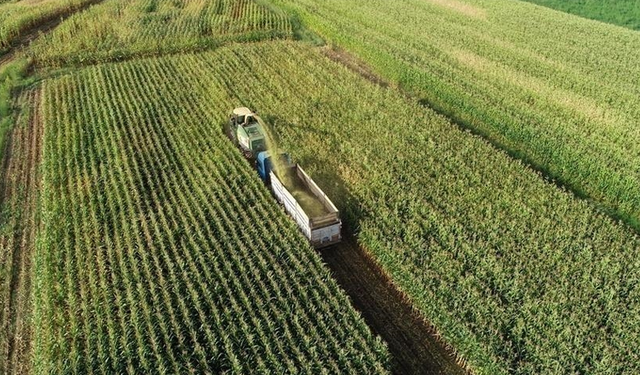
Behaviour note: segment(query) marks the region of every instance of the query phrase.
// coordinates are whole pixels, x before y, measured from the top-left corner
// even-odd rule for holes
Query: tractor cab
[[[231,116],[231,122],[236,125],[245,126],[257,122],[256,118],[256,114],[247,107],[240,107],[234,109]]]
[[[240,107],[233,110],[228,124],[227,133],[229,137],[236,145],[240,147],[247,158],[252,159],[260,152],[266,150],[267,146],[265,132],[260,118],[252,111],[245,107]]]

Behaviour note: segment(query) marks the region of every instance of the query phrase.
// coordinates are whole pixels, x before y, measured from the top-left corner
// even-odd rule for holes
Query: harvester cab
[[[276,167],[273,163],[278,163],[277,166],[284,169],[291,168],[293,164],[289,155],[289,154],[282,152],[277,152],[273,153],[269,151],[263,151],[258,154],[256,161],[256,166],[258,173],[262,180],[268,183],[269,181],[270,172]],[[274,155],[278,158],[274,160]]]
[[[227,134],[234,143],[241,148],[245,156],[250,159],[255,159],[258,153],[266,150],[267,146],[266,138],[266,134],[261,120],[256,113],[245,107],[234,108],[228,124]]]

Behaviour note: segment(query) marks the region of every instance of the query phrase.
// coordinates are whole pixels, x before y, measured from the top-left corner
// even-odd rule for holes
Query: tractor
[[[258,154],[267,149],[267,142],[265,130],[262,122],[256,113],[245,107],[241,107],[233,109],[226,131],[228,137],[232,140],[234,144],[240,148],[247,159],[255,160]]]

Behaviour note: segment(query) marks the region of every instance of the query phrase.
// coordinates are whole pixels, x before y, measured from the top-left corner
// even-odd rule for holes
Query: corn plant
[[[0,54],[6,50],[26,32],[31,29],[37,26],[45,20],[54,18],[71,10],[76,9],[89,2],[91,0],[49,0],[47,1],[11,1],[4,2],[0,1]]]
[[[177,1],[163,0],[118,0],[107,2],[91,8],[89,11],[74,15],[54,31],[32,46],[31,54],[36,64],[47,66],[80,65],[92,63],[126,59],[138,56],[145,56],[198,50],[215,47],[232,42],[244,42],[278,38],[287,38],[292,36],[292,27],[287,16],[282,12],[278,13],[252,0],[181,0]]]
[[[640,36],[637,32],[564,14],[523,2],[504,0],[406,1],[278,0],[273,1],[294,12],[312,29],[331,42],[354,53],[373,67],[375,72],[401,87],[425,104],[452,119],[462,127],[482,135],[495,146],[524,161],[578,195],[593,202],[610,215],[640,229],[640,134],[637,126],[640,121]]]
[[[212,95],[205,98],[201,91],[181,90],[185,83],[199,88],[198,75],[217,76],[203,69],[161,60],[96,66],[44,82],[45,143],[43,209],[44,230],[36,254],[34,372],[171,373],[273,372],[342,373],[387,373],[388,357],[384,344],[370,332],[331,277],[317,255],[274,199],[242,156],[223,135],[219,126],[226,118],[230,105],[223,81],[208,87]],[[234,57],[227,52],[207,56],[214,65]],[[174,74],[177,69],[188,69],[189,75]]]
[[[640,274],[640,264],[637,260],[640,241],[634,231],[549,181],[480,138],[458,128],[433,111],[425,109],[392,89],[379,87],[325,58],[312,48],[290,43],[272,43],[268,45],[225,48],[215,53],[166,59],[172,64],[167,70],[185,79],[195,97],[210,98],[215,87],[226,86],[229,108],[243,103],[259,110],[279,137],[279,145],[300,162],[338,206],[348,226],[357,230],[359,239],[429,321],[435,325],[445,341],[451,344],[475,372],[488,374],[595,373],[633,374],[638,372],[640,337],[640,290],[636,282]]]

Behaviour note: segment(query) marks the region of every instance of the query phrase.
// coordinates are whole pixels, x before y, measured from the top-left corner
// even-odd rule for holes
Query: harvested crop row
[[[596,211],[588,204],[563,191],[477,137],[464,132],[431,111],[421,109],[391,89],[380,88],[320,56],[317,51],[292,43],[272,43],[261,46],[237,46],[209,54],[167,58],[170,74],[182,77],[196,77],[188,84],[196,100],[205,107],[224,77],[227,86],[229,108],[242,103],[258,110],[280,138],[280,146],[292,153],[337,205],[352,228],[359,228],[359,239],[427,317],[478,373],[496,374],[503,373],[532,374],[565,372],[574,373],[638,373],[640,360],[636,349],[640,346],[640,263],[637,259],[640,243],[633,231]]]
[[[44,89],[45,144],[43,213],[45,228],[36,257],[34,372],[39,373],[60,372],[147,373],[294,372],[323,373],[384,373],[388,357],[384,345],[373,336],[294,225],[276,205],[261,182],[220,130],[230,106],[221,80],[208,86],[207,98],[184,89],[184,85],[198,87],[199,75],[222,78],[219,71],[195,70],[163,59],[90,68],[46,82]],[[234,56],[227,53],[207,55],[216,64],[224,65]]]
[[[40,120],[39,106],[40,88],[23,92],[16,101],[16,106],[21,108],[14,128],[10,131],[6,147],[1,149],[3,153],[0,165],[0,374],[27,374],[30,366],[31,330],[31,284],[34,273],[32,262],[35,246],[36,234],[40,227],[38,200],[41,175],[39,169],[42,147],[42,124]]]
[[[84,13],[74,16],[33,46],[31,54],[37,64],[51,66],[76,65],[125,59],[136,56],[144,56],[197,50],[236,41],[254,41],[278,38],[287,38],[292,36],[292,27],[287,16],[282,13],[277,13],[253,0],[181,0],[177,1],[161,0],[116,0],[107,2]]]
[[[508,0],[453,0],[361,1],[329,0],[321,2],[310,0],[276,0],[281,4],[297,12],[307,25],[329,40],[354,53],[371,65],[383,77],[401,86],[464,127],[480,133],[496,145],[562,183],[578,194],[591,199],[611,214],[640,229],[640,109],[640,33],[545,9],[524,2]]]

